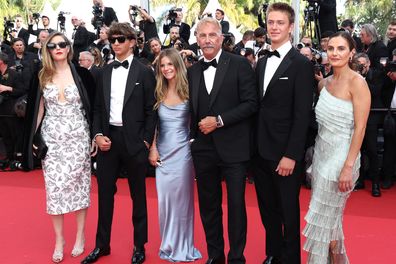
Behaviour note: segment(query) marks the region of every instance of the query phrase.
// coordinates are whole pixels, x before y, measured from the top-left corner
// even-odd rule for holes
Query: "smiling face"
[[[211,20],[215,22],[205,22],[201,24],[197,29],[197,42],[202,51],[205,58],[209,60],[213,59],[221,49],[223,41],[223,37],[222,35],[220,26],[216,20]]]
[[[328,43],[327,56],[328,54],[329,63],[330,63],[332,67],[342,67],[348,64],[353,55],[354,51],[350,49],[348,41],[344,38],[340,36],[336,36],[336,37],[331,38]]]
[[[272,48],[275,49],[281,46],[288,41],[290,41],[290,35],[292,31],[293,27],[294,24],[290,23],[289,18],[285,12],[279,11],[272,11],[268,13],[267,24],[267,31],[272,43]]]
[[[170,59],[166,56],[165,56],[161,59],[160,64],[160,68],[161,72],[165,79],[169,81],[175,78],[176,76],[176,69],[174,65]]]
[[[61,48],[59,44],[60,43],[66,42],[66,40],[61,36],[55,36],[48,42],[47,46],[51,43],[56,44],[54,49],[48,49],[51,56],[54,61],[62,61],[67,60],[68,54],[70,50],[70,45],[65,46],[67,47]]]

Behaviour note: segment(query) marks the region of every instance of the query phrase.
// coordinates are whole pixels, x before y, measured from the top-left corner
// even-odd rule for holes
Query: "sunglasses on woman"
[[[60,47],[58,48],[62,49],[66,48],[69,44],[68,42],[60,42],[58,43],[48,43],[47,46],[48,49],[51,50],[55,49],[56,47]]]
[[[109,37],[108,39],[111,44],[114,44],[116,41],[117,40],[120,44],[125,42],[127,38],[128,39],[132,39],[130,38],[128,38],[124,36],[119,36],[117,37]]]

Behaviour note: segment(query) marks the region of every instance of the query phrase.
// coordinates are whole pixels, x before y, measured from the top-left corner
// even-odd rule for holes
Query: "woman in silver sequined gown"
[[[193,261],[202,257],[200,253],[194,246],[194,172],[191,153],[190,153],[189,130],[190,114],[188,100],[188,85],[186,75],[186,69],[178,52],[174,49],[166,49],[159,54],[157,65],[157,82],[156,93],[159,122],[157,126],[157,132],[155,141],[150,149],[149,160],[152,165],[156,167],[156,182],[158,198],[159,219],[161,243],[159,254],[160,258],[173,262],[181,262]]]
[[[358,177],[360,162],[360,149],[364,135],[365,127],[370,107],[370,94],[365,80],[358,74],[351,70],[348,63],[353,55],[354,46],[352,38],[346,32],[339,32],[330,37],[328,45],[328,55],[334,74],[320,82],[320,97],[315,109],[318,126],[318,133],[315,144],[312,168],[312,193],[308,212],[305,219],[307,223],[302,233],[307,238],[303,248],[308,252],[307,263],[318,264],[334,263],[339,264],[349,263],[344,244],[344,237],[342,221],[344,209],[348,198]]]

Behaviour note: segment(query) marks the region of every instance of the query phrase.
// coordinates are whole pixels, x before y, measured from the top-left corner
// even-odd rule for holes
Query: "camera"
[[[186,57],[187,61],[193,64],[194,63],[198,61],[198,57],[191,55],[190,55]]]
[[[396,72],[396,61],[390,61],[392,62],[388,62],[385,67],[385,71],[388,72]]]
[[[21,64],[17,64],[15,67],[15,71],[18,72],[22,72],[24,68],[25,67]]]
[[[172,23],[174,23],[178,15],[177,12],[181,12],[183,10],[180,8],[173,8],[169,10],[168,15],[168,19],[171,20]]]
[[[14,23],[10,20],[5,17],[4,18],[4,28],[6,32],[10,33],[11,31],[14,27]]]
[[[32,16],[34,20],[39,20],[40,18],[40,13],[33,13]]]
[[[137,40],[138,45],[139,44],[143,44],[144,42],[144,38],[142,37],[138,37]]]
[[[132,11],[130,14],[133,16],[137,16],[139,11],[139,9],[137,5],[132,5],[130,6]]]
[[[321,64],[317,62],[315,62],[313,66],[315,74],[319,74],[319,72],[323,74],[321,75],[326,75],[324,74],[325,70],[324,65]]]
[[[100,4],[96,4],[92,7],[93,9],[92,14],[95,16],[101,16],[103,11],[102,10]]]
[[[104,23],[104,19],[102,15],[103,11],[101,8],[100,4],[96,4],[91,8],[93,8],[92,15],[93,13],[94,17],[92,20],[92,24],[94,28],[94,29],[98,30],[102,27]]]

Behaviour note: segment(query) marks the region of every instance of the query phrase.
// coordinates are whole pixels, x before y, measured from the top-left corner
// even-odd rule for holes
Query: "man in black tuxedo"
[[[33,18],[31,15],[29,19],[30,19],[28,27],[28,33],[36,36],[40,36],[39,35],[41,31],[46,31],[49,33],[55,32],[53,31],[55,30],[49,27],[50,21],[49,17],[45,15],[42,15],[41,19],[42,21],[43,28],[37,28],[35,31],[33,28]],[[38,24],[38,21],[37,22]]]
[[[209,259],[205,263],[225,263],[222,215],[222,191],[221,182],[223,176],[227,187],[228,223],[228,230],[230,249],[227,263],[245,263],[245,258],[243,254],[246,242],[247,217],[244,197],[245,189],[246,165],[250,158],[251,151],[250,144],[252,116],[257,110],[257,96],[255,88],[254,72],[246,59],[242,57],[221,50],[223,39],[220,24],[213,18],[208,17],[199,21],[197,27],[197,41],[203,53],[203,60],[195,64],[188,69],[188,76],[190,92],[191,122],[191,149],[197,180],[200,214],[205,232]]]
[[[175,11],[177,15],[174,21],[170,21],[170,23],[166,24],[163,25],[163,30],[164,34],[168,34],[170,33],[170,29],[175,25],[179,27],[179,34],[182,39],[184,39],[185,42],[189,43],[190,34],[191,29],[189,25],[183,22],[182,23],[183,15],[182,11]],[[169,20],[168,16],[167,15],[166,20]]]
[[[35,42],[30,44],[28,47],[27,51],[36,54],[38,57],[40,61],[41,59],[41,51],[44,44],[46,40],[49,35],[49,32],[45,30],[43,30],[38,34],[37,41]]]
[[[266,256],[265,264],[273,263],[300,263],[300,217],[299,198],[301,165],[310,118],[313,98],[314,72],[311,62],[297,51],[290,43],[290,37],[294,24],[295,13],[291,6],[285,3],[274,3],[267,8],[267,29],[271,42],[271,51],[267,51],[265,56],[258,61],[256,71],[256,77],[260,101],[257,123],[257,138],[258,154],[256,158],[255,175],[254,179],[262,221],[266,231]]]
[[[73,54],[74,52],[73,58],[73,62],[77,65],[78,65],[78,61],[79,53],[87,49],[89,44],[88,45],[89,33],[85,27],[81,26],[81,21],[78,17],[74,16],[71,18],[71,22],[74,27],[72,35],[73,49]]]
[[[29,33],[26,29],[22,27],[23,23],[23,18],[19,15],[18,14],[15,18],[15,30],[16,30],[14,38],[15,37],[23,39],[25,45],[27,47],[30,34]]]
[[[113,8],[105,6],[104,5],[102,0],[93,0],[93,4],[98,7],[102,10],[103,22],[107,27],[110,27],[111,23],[114,22],[118,22],[118,19],[116,14]]]
[[[229,26],[230,28],[229,22],[224,20],[225,15],[224,11],[220,9],[216,9],[215,16],[216,20],[220,23],[222,29],[222,33],[225,34],[229,33]]]
[[[155,79],[153,72],[133,57],[132,50],[136,43],[136,36],[134,31],[128,23],[113,23],[108,32],[110,42],[115,54],[115,61],[104,68],[101,80],[98,83],[94,110],[93,129],[94,139],[99,149],[97,157],[97,174],[99,201],[99,213],[95,248],[81,263],[92,263],[97,261],[101,256],[110,255],[110,242],[114,203],[114,195],[116,191],[116,183],[121,167],[125,167],[128,174],[128,182],[133,202],[132,220],[134,228],[134,246],[131,264],[139,264],[144,262],[145,258],[144,245],[147,241],[147,213],[145,176],[148,163],[148,150],[153,140],[157,116],[153,108],[155,101],[154,95]]]

